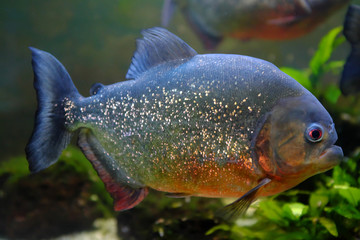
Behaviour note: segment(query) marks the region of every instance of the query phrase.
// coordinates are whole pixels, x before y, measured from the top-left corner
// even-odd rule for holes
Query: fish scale
[[[211,54],[199,55],[179,38],[162,28],[153,28],[143,32],[144,38],[137,41],[137,48],[127,75],[128,80],[107,86],[95,84],[90,91],[93,95],[85,98],[78,93],[64,67],[52,55],[33,48],[34,85],[39,95],[46,96],[52,100],[40,101],[34,132],[26,149],[31,171],[38,171],[55,162],[66,144],[59,136],[69,139],[75,131],[80,130],[78,144],[97,172],[114,199],[116,211],[134,207],[148,194],[148,188],[171,193],[175,196],[232,197],[244,197],[233,203],[244,207],[228,207],[244,211],[256,197],[271,195],[289,189],[310,176],[333,167],[342,157],[341,148],[333,145],[337,137],[331,117],[313,95],[293,79],[268,62],[247,56],[224,54]],[[325,132],[321,135],[325,139],[319,144],[310,144],[308,129]],[[58,93],[54,84],[46,84],[50,80],[64,85]],[[45,141],[51,133],[54,141]],[[66,129],[56,135],[58,129]],[[55,153],[48,150],[55,149]],[[55,132],[50,131],[52,126]]]
[[[207,195],[203,185],[214,185],[212,178],[223,178],[226,185],[233,182],[238,192],[243,192],[248,186],[242,187],[244,169],[256,169],[252,161],[252,154],[249,147],[252,135],[256,130],[257,124],[265,112],[269,111],[279,98],[300,95],[306,92],[303,88],[279,70],[274,71],[273,64],[257,60],[251,63],[252,58],[233,55],[198,55],[187,61],[172,62],[170,68],[168,63],[156,67],[134,81],[126,82],[104,87],[99,93],[76,105],[80,108],[80,112],[68,112],[76,118],[67,120],[76,124],[76,128],[85,127],[91,130],[107,152],[114,158],[114,167],[121,166],[130,177],[157,189],[170,192],[174,187],[169,183],[185,186],[176,190],[186,192],[193,188],[199,188],[199,195]],[[215,175],[208,168],[214,168],[216,173],[227,164],[231,165],[231,171],[235,168],[240,173],[230,176],[228,172]],[[271,82],[275,80],[282,86],[282,94],[272,94],[278,92]],[[265,80],[263,75],[271,69],[273,76],[266,75],[268,83],[261,83]],[[192,181],[187,180],[193,178],[194,172],[202,178]],[[221,195],[222,188],[217,185],[218,191],[211,194]],[[288,85],[288,89],[284,89],[281,81]],[[184,171],[185,166],[193,166]],[[217,71],[211,71],[216,66]],[[94,114],[97,118],[91,119]]]

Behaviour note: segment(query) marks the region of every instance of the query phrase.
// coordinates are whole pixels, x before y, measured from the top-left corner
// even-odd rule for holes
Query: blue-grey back
[[[104,119],[99,122],[96,118],[94,132],[106,149],[111,155],[124,161],[124,156],[137,159],[155,157],[151,154],[171,154],[175,149],[174,155],[180,155],[187,151],[193,153],[195,148],[203,149],[200,158],[207,154],[214,153],[220,161],[228,161],[226,157],[235,154],[243,154],[250,158],[251,152],[249,146],[253,135],[259,122],[269,112],[279,99],[294,96],[309,94],[300,84],[282,72],[272,64],[259,59],[238,55],[211,54],[207,55],[197,55],[190,59],[182,60],[176,60],[153,67],[142,74],[136,79],[127,81],[104,87],[91,101],[95,103],[103,114]]]

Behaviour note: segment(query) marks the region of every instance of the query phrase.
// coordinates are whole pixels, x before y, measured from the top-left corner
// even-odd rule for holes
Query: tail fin
[[[29,48],[32,52],[32,63],[34,75],[34,87],[36,91],[38,104],[35,120],[35,126],[31,137],[25,149],[30,171],[37,172],[47,167],[56,162],[62,152],[67,146],[70,140],[72,133],[66,129],[65,122],[65,114],[62,101],[66,98],[73,99],[81,97],[73,83],[69,75],[64,67],[55,57],[48,53],[34,48]]]
[[[351,45],[351,51],[344,66],[340,83],[340,88],[343,94],[347,95],[348,94],[357,94],[360,90],[360,6],[356,5],[350,5],[347,12],[344,24],[344,28],[343,32],[347,40]]]

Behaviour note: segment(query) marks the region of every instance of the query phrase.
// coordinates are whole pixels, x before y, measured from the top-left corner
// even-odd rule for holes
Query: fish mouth
[[[319,159],[332,165],[336,165],[340,163],[344,157],[343,152],[341,147],[335,145],[331,145],[331,146],[327,148],[320,154]]]

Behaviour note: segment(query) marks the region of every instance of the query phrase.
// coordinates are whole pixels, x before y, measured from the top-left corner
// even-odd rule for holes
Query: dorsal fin
[[[151,68],[162,63],[168,62],[173,60],[190,58],[196,55],[198,53],[177,36],[171,33],[168,30],[158,27],[147,29],[142,31],[143,38],[137,40],[137,48],[132,59],[132,62],[126,76],[127,79],[134,79],[144,72]]]

